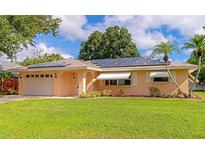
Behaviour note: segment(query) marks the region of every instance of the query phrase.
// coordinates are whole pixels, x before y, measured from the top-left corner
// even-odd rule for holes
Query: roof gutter
[[[8,71],[18,72],[22,72],[35,71],[52,71],[67,70],[69,71],[74,70],[84,70],[88,69],[97,71],[101,71],[101,69],[94,68],[92,67],[83,66],[79,67],[49,67],[45,68],[47,67],[41,68],[30,68],[20,69],[22,68],[16,69],[12,69]]]

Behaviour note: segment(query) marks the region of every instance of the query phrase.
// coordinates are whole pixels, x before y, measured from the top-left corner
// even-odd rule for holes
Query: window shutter
[[[131,83],[133,86],[137,86],[137,72],[132,72],[131,75]]]
[[[151,82],[150,72],[146,72],[146,82],[149,83]]]
[[[171,71],[171,74],[175,81],[176,81],[176,72],[175,71]],[[174,82],[171,80],[170,78],[170,82]]]

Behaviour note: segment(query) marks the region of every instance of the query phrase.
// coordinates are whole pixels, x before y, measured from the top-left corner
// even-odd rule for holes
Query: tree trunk
[[[198,79],[201,69],[201,64],[202,56],[200,56],[198,62],[198,69],[197,74],[191,85],[189,93],[190,98],[191,97],[193,89],[193,87],[195,84],[197,79]]]
[[[165,65],[166,63],[166,68],[169,75],[171,79],[178,89],[183,95],[186,99],[187,95],[187,94],[183,92],[176,81],[173,77],[169,69],[168,63],[166,61]]]

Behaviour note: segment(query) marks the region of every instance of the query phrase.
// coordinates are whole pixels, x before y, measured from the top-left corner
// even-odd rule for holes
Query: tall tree
[[[80,59],[87,60],[98,59],[115,58],[134,57],[139,57],[140,55],[136,45],[133,41],[131,37],[131,35],[126,28],[124,28],[117,26],[113,26],[115,27],[108,27],[104,33],[97,31],[93,32],[89,37],[87,41],[81,43],[80,53],[78,57]]]
[[[197,57],[198,61],[198,70],[196,75],[194,81],[193,81],[191,86],[189,95],[191,96],[192,95],[193,85],[195,85],[197,79],[198,79],[201,69],[201,67],[202,57],[205,51],[205,35],[203,35],[195,34],[194,36],[190,38],[188,42],[185,43],[183,48],[188,49],[192,49],[193,51],[193,55]]]
[[[82,42],[81,44],[80,53],[78,57],[80,59],[86,60],[95,59],[101,59],[103,58],[101,45],[102,37],[103,33],[102,33],[98,31],[94,31],[89,37],[87,41],[86,42]]]
[[[173,77],[170,71],[169,66],[169,54],[173,52],[173,51],[178,49],[176,47],[173,43],[169,41],[167,42],[162,42],[154,47],[154,49],[151,55],[151,57],[156,57],[154,56],[162,54],[164,55],[163,59],[165,62],[166,69],[169,75],[169,76],[173,82],[176,86],[178,90],[182,93],[184,97],[188,97],[187,96],[182,90],[175,79]]]
[[[60,19],[56,18],[52,18],[52,16],[44,15],[43,16],[39,15],[26,15],[28,16],[22,15],[24,16],[18,15],[9,15],[7,16],[0,16],[0,53],[3,54],[7,55],[10,60],[14,61],[16,57],[16,53],[21,51],[23,48],[27,48],[30,45],[34,45],[33,41],[37,35],[38,34],[47,34],[52,33],[55,37],[58,33],[57,29],[61,21]]]
[[[205,84],[205,54],[203,54],[201,60],[201,67],[198,79],[201,84]],[[198,65],[198,60],[199,60],[198,56],[196,56],[195,52],[192,52],[191,56],[190,57],[187,61],[189,63]],[[193,75],[196,76],[197,72],[195,72],[197,71],[193,72]]]

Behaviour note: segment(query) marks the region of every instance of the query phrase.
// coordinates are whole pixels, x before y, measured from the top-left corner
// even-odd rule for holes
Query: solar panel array
[[[35,64],[28,67],[29,68],[40,68],[55,67],[64,67],[70,64],[68,62],[67,60],[58,60],[60,61],[47,62],[39,64]]]
[[[146,66],[159,65],[163,65],[165,64],[164,61],[151,59],[149,58],[138,57],[136,58],[128,58],[112,59],[105,59],[95,60],[91,60],[90,62],[98,66],[103,67],[120,67],[137,66]]]

